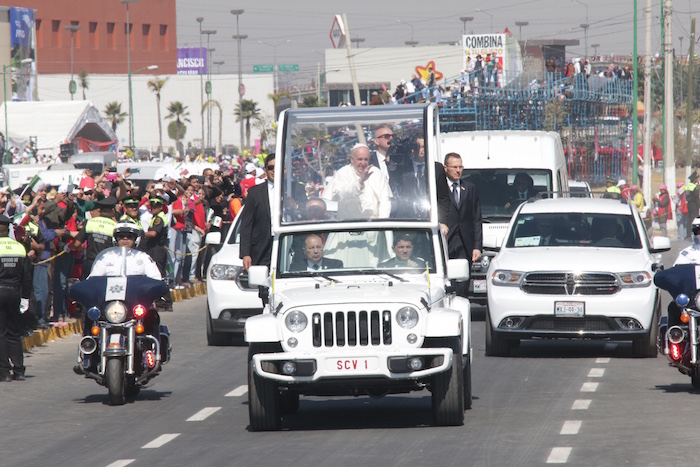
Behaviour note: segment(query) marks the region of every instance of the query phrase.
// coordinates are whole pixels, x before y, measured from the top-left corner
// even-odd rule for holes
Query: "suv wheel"
[[[657,293],[651,324],[649,331],[644,337],[633,341],[633,356],[639,358],[656,358],[658,352],[657,343],[659,327],[659,320],[661,313],[661,303],[660,298]]]
[[[231,344],[231,337],[228,333],[218,332],[214,332],[213,327],[212,319],[210,313],[209,307],[207,305],[206,314],[206,324],[207,342],[208,346],[223,346]]]
[[[499,336],[493,329],[491,322],[488,306],[486,310],[485,323],[486,336],[485,341],[485,352],[487,356],[506,356],[509,350],[508,343],[505,339]]]

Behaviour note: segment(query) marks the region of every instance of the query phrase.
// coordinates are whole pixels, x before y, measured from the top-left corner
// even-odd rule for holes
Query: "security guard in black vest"
[[[27,256],[25,246],[9,237],[9,226],[12,221],[6,215],[0,215],[0,382],[7,382],[13,380],[24,380],[25,368],[23,364],[23,352],[19,325],[20,315],[29,309],[29,297],[32,291],[32,282],[31,263]]]
[[[84,257],[82,275],[81,279],[85,279],[90,273],[94,261],[97,255],[102,251],[113,246],[113,231],[116,224],[114,210],[116,203],[116,199],[110,196],[99,201],[95,204],[100,208],[100,215],[87,221],[85,225],[78,233],[71,247],[74,250],[79,249],[83,243],[87,241],[87,245]]]
[[[167,252],[166,247],[168,244],[168,220],[163,212],[164,200],[160,197],[153,195],[149,200],[152,216],[148,231],[144,234],[145,240],[145,250],[156,263],[162,276],[166,277]],[[164,311],[172,311],[172,300],[169,292],[165,298]]]

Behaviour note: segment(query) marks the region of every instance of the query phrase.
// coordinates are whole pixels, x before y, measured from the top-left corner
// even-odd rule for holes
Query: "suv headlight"
[[[222,264],[216,264],[211,267],[210,272],[210,277],[215,280],[236,280],[243,270],[243,267],[239,266],[230,265]]]
[[[651,274],[645,271],[636,271],[632,272],[629,272],[617,274],[619,279],[622,287],[645,287],[650,286],[652,282],[652,278]]]
[[[127,311],[125,306],[122,302],[116,301],[108,304],[105,310],[105,316],[109,322],[114,323],[119,323],[123,322],[126,317],[126,313]]]
[[[492,275],[491,280],[493,285],[500,286],[519,286],[524,273],[519,271],[505,270],[496,270]]]
[[[411,329],[417,325],[419,318],[418,312],[414,308],[410,307],[404,307],[399,309],[396,315],[396,320],[399,326],[405,329]]]
[[[304,313],[297,311],[292,311],[286,315],[285,320],[285,324],[288,330],[294,333],[299,333],[303,331],[306,327],[308,323],[308,320]]]

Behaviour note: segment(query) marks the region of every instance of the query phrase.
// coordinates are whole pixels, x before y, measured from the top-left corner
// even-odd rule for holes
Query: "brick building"
[[[35,9],[36,47],[36,65],[38,74],[70,74],[71,54],[71,31],[65,29],[65,25],[79,25],[80,29],[74,32],[73,59],[75,73],[85,70],[89,74],[127,74],[126,5],[118,0],[12,0],[8,7],[21,7]],[[163,75],[176,74],[177,48],[176,19],[176,0],[143,0],[129,5],[131,71],[158,64],[158,70],[154,72]]]

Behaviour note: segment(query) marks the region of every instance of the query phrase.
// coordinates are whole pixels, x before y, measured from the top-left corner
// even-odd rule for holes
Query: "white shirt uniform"
[[[694,244],[681,250],[674,264],[674,265],[685,264],[700,264],[700,245]]]
[[[150,256],[144,252],[134,249],[126,248],[126,275],[130,276],[135,275],[143,275],[156,280],[163,280],[156,264]],[[104,276],[121,276],[122,263],[121,248],[116,247],[105,251],[102,255],[98,257],[94,263],[90,274],[88,278]]]
[[[353,166],[349,164],[338,170],[323,191],[322,198],[329,200],[338,201],[338,219],[388,218],[391,211],[391,191],[387,178],[378,168],[371,166],[369,178],[364,183],[364,188],[360,188],[360,177]]]

